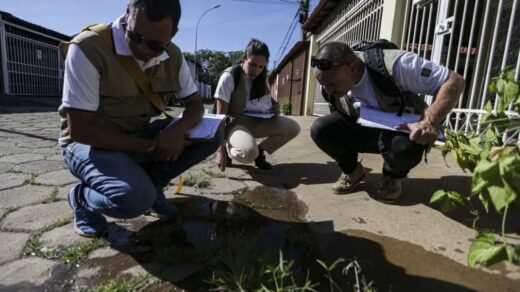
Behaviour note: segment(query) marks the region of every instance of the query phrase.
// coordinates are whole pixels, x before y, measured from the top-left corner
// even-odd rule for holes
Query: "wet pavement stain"
[[[280,188],[260,187],[251,190],[245,190],[235,193],[233,201],[220,201],[192,195],[171,200],[181,209],[179,222],[165,221],[152,222],[144,216],[131,220],[120,221],[110,226],[107,255],[83,260],[75,265],[62,265],[53,272],[53,281],[39,287],[37,291],[89,290],[119,278],[129,280],[139,274],[148,273],[155,279],[142,291],[206,291],[217,286],[211,277],[227,278],[232,272],[243,272],[249,283],[245,290],[251,291],[266,279],[262,275],[266,265],[275,266],[278,262],[281,250],[284,260],[294,262],[291,271],[297,285],[303,285],[307,276],[314,283],[319,283],[313,289],[320,291],[330,291],[324,268],[318,264],[317,259],[329,265],[339,258],[355,259],[362,269],[362,275],[380,291],[473,291],[516,291],[520,283],[456,263],[441,255],[429,252],[419,246],[387,237],[362,231],[350,230],[343,232],[334,231],[332,222],[305,222],[307,207],[292,191]],[[332,276],[344,291],[353,291],[355,277],[351,271],[346,277],[341,270],[349,263],[346,261],[333,270]],[[365,223],[363,219],[357,218],[360,223]]]

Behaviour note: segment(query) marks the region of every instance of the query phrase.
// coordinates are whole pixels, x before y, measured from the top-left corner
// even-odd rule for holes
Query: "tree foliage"
[[[198,80],[207,84],[211,85],[213,90],[215,90],[220,76],[225,69],[231,66],[239,63],[242,55],[242,51],[228,51],[228,52],[208,50],[198,50],[196,58],[199,66],[197,70]],[[189,60],[194,61],[195,58],[193,54],[188,52],[184,52],[184,57]]]

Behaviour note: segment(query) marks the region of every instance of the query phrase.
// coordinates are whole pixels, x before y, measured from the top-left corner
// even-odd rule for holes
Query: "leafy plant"
[[[429,203],[438,203],[443,212],[448,212],[460,206],[469,206],[471,212],[475,217],[472,227],[478,231],[477,237],[470,247],[468,261],[468,266],[489,265],[505,260],[520,264],[520,245],[514,245],[506,241],[505,231],[508,209],[515,206],[520,206],[520,149],[518,145],[506,145],[501,138],[506,134],[520,129],[520,116],[505,111],[511,110],[518,113],[520,108],[520,98],[519,83],[514,80],[515,72],[513,68],[507,68],[497,77],[493,78],[489,86],[489,91],[496,94],[498,98],[493,101],[489,100],[485,107],[486,113],[482,119],[482,125],[486,128],[481,135],[475,134],[467,138],[463,133],[447,132],[446,142],[441,148],[444,157],[450,152],[463,171],[472,172],[471,193],[465,196],[453,191],[440,190],[434,193]],[[474,204],[474,201],[480,202],[487,213],[491,205],[502,217],[501,240],[497,240],[493,231],[478,230],[476,223],[480,217],[479,211]]]
[[[291,115],[292,113],[292,104],[288,101],[283,101],[281,104],[281,110],[282,114],[287,115]]]

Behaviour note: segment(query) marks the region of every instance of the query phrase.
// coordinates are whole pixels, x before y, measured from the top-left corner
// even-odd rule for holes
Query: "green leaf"
[[[488,91],[491,93],[495,93],[496,91],[496,83],[499,78],[495,77],[493,77],[490,82],[488,86]],[[487,109],[488,104],[490,104],[490,101],[488,101],[485,106],[486,111]]]
[[[493,234],[487,233],[480,233],[470,247],[468,255],[468,264],[470,267],[474,267],[478,265],[488,266],[495,263],[508,259],[508,255],[507,251],[506,246],[501,244],[499,245],[495,244],[495,239]]]
[[[506,81],[501,78],[499,79],[497,79],[496,86],[496,91],[499,95],[503,95],[502,94],[504,91],[506,83]]]
[[[518,94],[519,88],[517,83],[513,82],[507,82],[505,86],[503,96],[505,100],[507,106],[513,101],[514,101]]]
[[[508,246],[507,251],[509,261],[510,261],[515,264],[519,265],[520,263],[520,244],[516,244],[518,245]]]
[[[501,180],[500,175],[499,163],[495,161],[496,162],[492,162],[484,160],[478,163],[474,170],[474,174],[479,176],[483,179],[488,182],[489,185],[499,186],[503,186],[503,184]]]
[[[516,199],[516,195],[512,192],[510,188],[506,187],[494,186],[489,186],[488,189],[491,200],[497,211],[497,212],[501,213],[505,206],[509,204]]]
[[[484,190],[483,188],[479,194],[479,199],[484,207],[487,213],[489,213],[489,205],[491,201],[488,190],[485,187]]]
[[[472,178],[471,185],[471,194],[477,194],[481,192],[483,188],[487,185],[485,180],[478,174],[474,174]]]
[[[504,71],[502,75],[503,75],[502,79],[503,78],[509,81],[514,81],[515,76],[516,72],[515,68],[512,66],[508,68],[505,68]]]
[[[437,203],[439,204],[443,213],[445,213],[449,212],[454,209],[458,206],[464,206],[464,197],[458,193],[454,191],[450,191],[440,190],[434,193],[430,201],[430,204]]]
[[[469,154],[477,156],[479,155],[480,151],[479,147],[468,141],[470,143],[466,144],[459,144],[459,149]],[[478,139],[477,143],[481,142],[480,141],[480,139]]]
[[[520,195],[520,156],[517,154],[513,157],[506,158],[500,161],[500,174],[504,183],[511,188],[511,189],[516,195],[516,196]]]

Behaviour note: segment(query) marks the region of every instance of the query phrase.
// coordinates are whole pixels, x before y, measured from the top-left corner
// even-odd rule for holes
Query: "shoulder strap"
[[[153,105],[162,112],[166,114],[165,111],[165,107],[163,102],[159,95],[152,89],[151,84],[148,78],[139,66],[135,60],[132,56],[126,56],[115,54],[117,59],[121,64],[134,79],[138,86],[141,90],[148,98]],[[91,30],[99,34],[108,46],[112,49],[114,48],[113,44],[111,28],[108,24],[98,24],[92,25],[85,28],[81,31]]]
[[[370,77],[379,90],[388,96],[399,96],[401,100],[401,104],[398,115],[402,115],[405,104],[403,94],[397,86],[393,78],[388,71],[385,62],[383,49],[399,49],[396,45],[386,40],[382,39],[371,43],[364,42],[362,46],[358,46],[356,50],[363,52],[364,62],[367,66]]]

